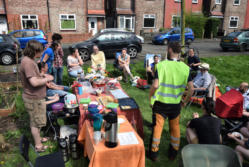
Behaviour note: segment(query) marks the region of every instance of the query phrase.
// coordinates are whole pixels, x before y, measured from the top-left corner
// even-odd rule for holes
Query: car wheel
[[[242,44],[240,47],[240,51],[242,52],[246,51],[246,46],[247,48],[246,44]]]
[[[164,39],[163,42],[164,45],[168,45],[168,39]]]
[[[86,49],[79,49],[79,54],[81,57],[83,61],[88,61],[86,60],[90,59],[89,51]]]
[[[226,48],[222,47],[222,50],[226,52],[227,50],[228,52],[228,48]]]
[[[129,47],[131,48],[128,48],[128,54],[129,54],[131,58],[136,58],[137,54],[138,53],[137,48],[133,47]]]
[[[9,65],[13,64],[15,60],[14,55],[8,52],[3,52],[0,57],[0,62],[4,65]]]

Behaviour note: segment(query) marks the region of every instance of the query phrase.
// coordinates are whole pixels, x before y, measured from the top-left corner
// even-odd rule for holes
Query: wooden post
[[[182,53],[185,53],[185,0],[181,0],[181,41],[182,49]]]

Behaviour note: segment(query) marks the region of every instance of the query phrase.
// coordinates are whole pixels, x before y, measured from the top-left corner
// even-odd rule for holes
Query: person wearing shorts
[[[38,67],[34,59],[40,58],[43,50],[42,44],[34,40],[30,40],[27,44],[24,50],[24,56],[21,62],[20,69],[20,75],[22,83],[23,88],[23,92],[22,97],[24,102],[25,110],[29,113],[30,121],[30,126],[32,135],[34,139],[35,144],[35,148],[37,152],[43,152],[48,148],[41,143],[47,141],[47,138],[41,138],[40,133],[40,129],[46,125],[46,105],[45,101],[46,93],[46,83],[53,80],[53,76],[47,74],[41,75],[39,71]]]

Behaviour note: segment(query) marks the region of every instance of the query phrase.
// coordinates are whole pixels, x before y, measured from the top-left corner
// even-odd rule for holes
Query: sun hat
[[[199,67],[199,69],[202,69],[209,70],[210,68],[209,64],[205,63],[202,63]]]

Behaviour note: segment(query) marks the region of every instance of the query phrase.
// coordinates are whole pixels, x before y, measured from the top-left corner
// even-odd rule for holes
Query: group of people
[[[209,74],[210,66],[206,63],[201,63],[199,58],[194,53],[193,49],[189,49],[188,65],[182,62],[179,57],[181,50],[180,44],[176,42],[177,43],[169,43],[168,48],[168,52],[169,56],[167,60],[158,63],[156,55],[154,58],[156,64],[157,64],[155,68],[147,69],[147,73],[151,73],[153,77],[153,83],[151,88],[149,97],[152,108],[152,117],[153,127],[150,142],[149,149],[146,156],[153,161],[156,161],[158,157],[159,147],[164,124],[165,120],[168,118],[169,123],[170,141],[168,152],[168,158],[172,160],[176,157],[180,144],[180,127],[179,122],[181,107],[185,106],[188,102],[190,98],[194,93],[198,94],[205,93],[210,87],[212,80],[211,74]],[[211,115],[214,114],[215,102],[210,98],[205,98],[201,105],[203,113],[200,117],[198,113],[193,113],[193,119],[187,123],[186,136],[188,143],[193,144],[221,144],[222,142],[221,130],[222,124],[220,119]],[[235,134],[227,134],[229,138],[234,139],[239,144],[235,149],[239,156],[240,161],[243,162],[243,158],[249,159],[249,121],[244,128],[243,126],[240,131],[244,138],[242,139]],[[240,86],[237,90],[242,94],[244,99],[243,106],[243,116],[249,117],[249,96],[248,83],[242,82]]]
[[[147,75],[153,82],[149,94],[149,101],[152,108],[152,118],[153,126],[150,141],[148,156],[151,160],[156,161],[158,157],[159,147],[164,124],[167,117],[169,121],[170,137],[170,142],[168,155],[169,159],[174,160],[180,147],[180,124],[179,124],[181,108],[187,104],[194,92],[205,92],[208,88],[212,80],[211,76],[208,72],[210,68],[207,63],[201,63],[199,58],[194,53],[193,49],[189,49],[188,65],[181,61],[179,56],[181,51],[181,45],[177,42],[168,43],[168,59],[160,62],[157,55],[154,56],[154,63],[149,65],[146,69]],[[42,144],[49,139],[40,136],[40,129],[46,125],[46,116],[47,106],[61,100],[62,97],[69,93],[69,87],[62,85],[63,63],[63,58],[64,54],[61,45],[62,38],[60,34],[54,34],[52,38],[52,43],[44,51],[42,46],[39,42],[32,40],[28,42],[24,52],[24,57],[21,62],[20,73],[21,79],[23,86],[23,99],[25,107],[30,117],[30,125],[31,131],[35,144],[35,148],[37,152],[44,152],[48,147]],[[222,142],[220,134],[221,126],[221,121],[217,118],[210,116],[214,111],[214,101],[205,99],[202,105],[203,116],[199,117],[197,113],[193,113],[193,119],[187,123],[186,138],[189,143],[210,144],[219,144]],[[68,74],[73,77],[77,77],[79,73],[84,74],[82,67],[83,62],[77,48],[69,47],[70,54],[67,58],[67,64]],[[123,71],[126,81],[129,75],[132,80],[134,78],[130,69],[130,57],[127,53],[127,49],[125,47],[117,58],[117,68]],[[91,68],[94,70],[106,70],[106,62],[104,53],[95,45],[93,48],[93,54],[91,54]],[[249,142],[242,141],[232,134],[227,135],[236,141],[241,145],[236,148],[241,160],[245,157],[249,158]],[[244,115],[249,117],[249,100],[248,83],[242,83],[239,90],[244,96]],[[241,133],[249,139],[249,126],[241,129]]]
[[[44,152],[48,147],[42,144],[45,142],[49,139],[45,137],[41,137],[40,133],[40,129],[45,126],[47,121],[46,116],[46,111],[52,109],[52,105],[56,102],[64,102],[64,96],[70,93],[70,87],[62,85],[63,77],[63,71],[64,67],[63,64],[64,53],[61,45],[62,35],[55,33],[52,37],[52,41],[44,50],[42,44],[34,40],[30,40],[27,44],[24,50],[24,56],[21,62],[20,71],[21,80],[23,85],[23,95],[22,95],[26,111],[29,113],[30,121],[30,126],[32,135],[34,139],[35,144],[35,148],[37,152]],[[79,74],[84,74],[82,67],[83,63],[82,59],[77,48],[70,46],[69,49],[70,53],[67,57],[67,67],[69,76],[76,78]],[[91,68],[96,71],[99,70],[106,70],[106,63],[105,56],[104,52],[100,51],[97,45],[93,45],[93,52],[91,55]],[[121,54],[118,58],[118,68],[123,71],[125,76],[130,75],[131,78],[133,78],[129,67],[130,63],[130,57],[127,53],[127,49],[123,48]]]

